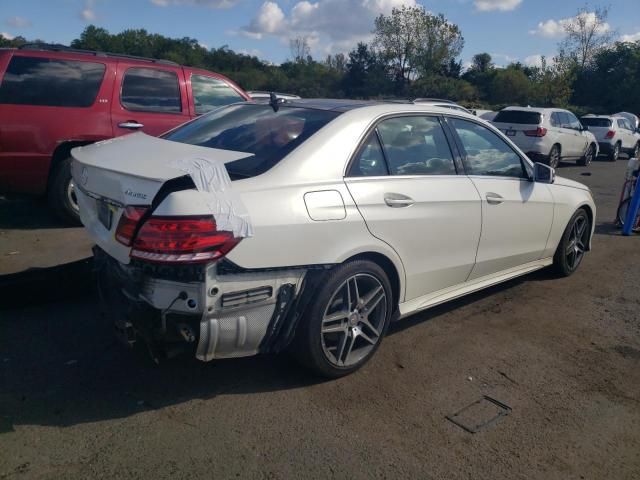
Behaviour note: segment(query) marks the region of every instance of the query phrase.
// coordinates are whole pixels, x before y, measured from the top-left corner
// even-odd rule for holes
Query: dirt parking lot
[[[640,479],[640,237],[623,238],[611,225],[627,161],[595,163],[588,169],[565,164],[558,173],[588,184],[593,190],[599,210],[593,250],[574,277],[557,280],[546,270],[433,309],[395,325],[372,361],[355,375],[327,383],[311,377],[284,355],[203,364],[185,357],[156,367],[140,353],[124,351],[114,340],[110,328],[96,312],[96,298],[91,292],[56,302],[0,310],[0,478],[307,478]],[[1,209],[0,258],[4,274],[81,258],[89,247],[81,230],[52,228],[41,213],[5,202]],[[487,394],[512,408],[511,413],[473,435],[444,418]],[[14,217],[18,210],[30,221]]]

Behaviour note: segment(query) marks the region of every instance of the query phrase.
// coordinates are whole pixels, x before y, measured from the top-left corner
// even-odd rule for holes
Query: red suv
[[[70,171],[70,150],[74,147],[140,130],[152,135],[158,135],[216,107],[250,99],[246,93],[226,77],[208,71],[181,66],[173,62],[44,45],[27,45],[18,49],[0,49],[0,191],[47,194],[50,205],[59,216],[71,222],[78,222],[78,211]]]

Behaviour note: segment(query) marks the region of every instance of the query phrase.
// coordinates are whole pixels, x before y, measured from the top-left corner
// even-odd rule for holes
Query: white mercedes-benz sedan
[[[274,100],[270,103],[241,103],[219,108],[157,138],[138,133],[74,149],[73,173],[83,223],[97,244],[94,250],[101,298],[124,343],[144,342],[156,360],[187,350],[203,361],[291,349],[303,363],[325,377],[337,377],[355,371],[373,356],[391,322],[449,300],[548,266],[564,276],[574,273],[590,247],[595,221],[595,204],[587,186],[556,176],[550,167],[533,163],[512,142],[491,125],[467,113],[427,105],[339,100]]]

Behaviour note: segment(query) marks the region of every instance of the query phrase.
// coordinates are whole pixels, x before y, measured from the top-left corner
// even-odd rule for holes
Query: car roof
[[[563,109],[553,108],[531,107],[510,106],[505,108],[501,111],[527,111],[539,113],[544,113],[556,111],[567,111]]]

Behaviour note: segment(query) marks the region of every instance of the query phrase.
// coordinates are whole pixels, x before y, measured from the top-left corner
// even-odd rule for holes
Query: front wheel
[[[596,148],[594,144],[591,144],[588,148],[585,154],[578,162],[579,165],[585,166],[589,166],[591,163],[596,154]]]
[[[52,173],[51,180],[48,191],[48,198],[49,204],[55,215],[69,225],[80,226],[79,209],[72,176],[71,175],[71,158],[66,158],[57,164],[54,171]]]
[[[548,163],[550,167],[556,169],[558,166],[560,162],[560,147],[556,144],[557,145],[553,145],[548,157]]]
[[[567,226],[555,253],[554,258],[554,268],[559,275],[565,277],[569,276],[575,272],[581,263],[587,248],[591,232],[591,228],[589,218],[585,210],[581,208],[575,212]]]
[[[330,378],[336,378],[352,373],[366,363],[373,355],[379,346],[388,327],[393,309],[393,303],[391,289],[387,275],[381,267],[369,260],[357,260],[339,266],[332,270],[310,305],[296,335],[294,351],[301,362],[319,375]]]

